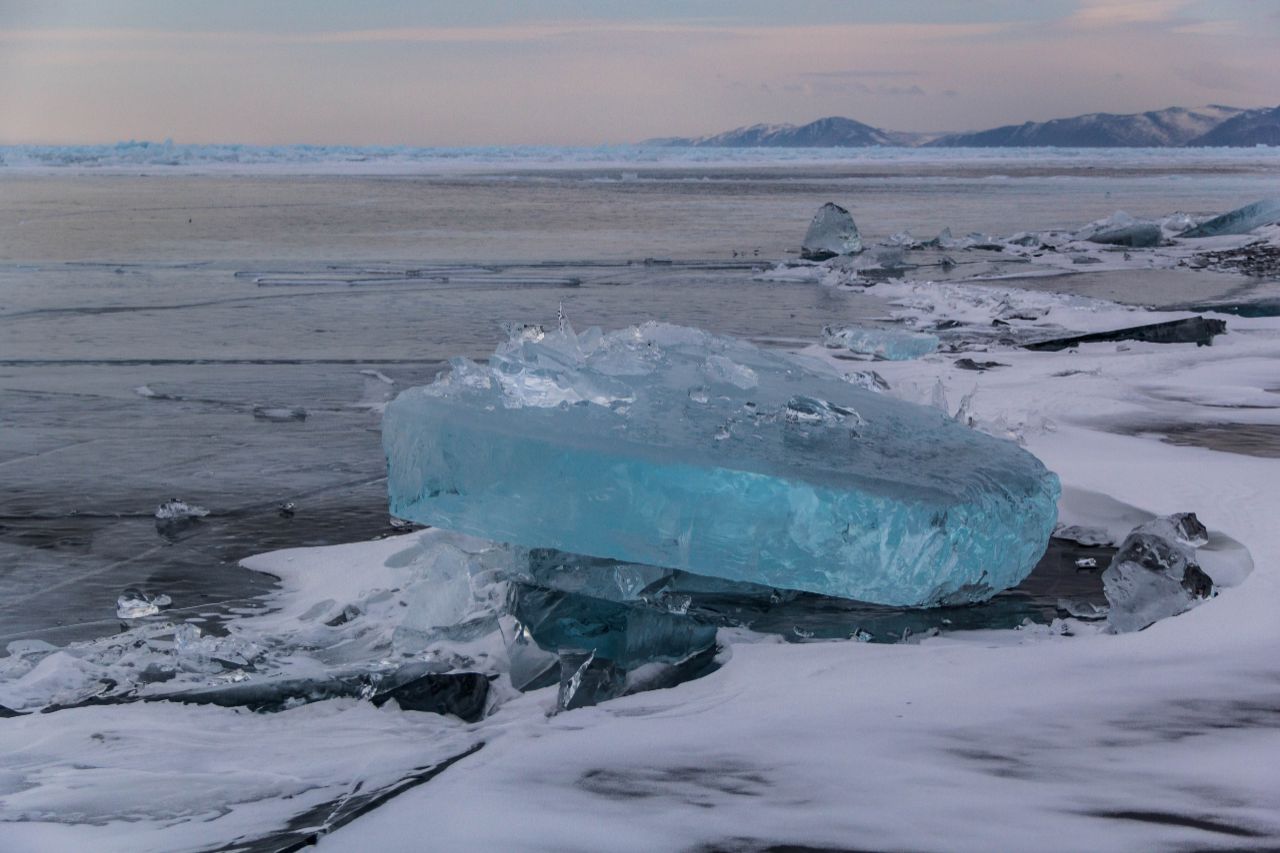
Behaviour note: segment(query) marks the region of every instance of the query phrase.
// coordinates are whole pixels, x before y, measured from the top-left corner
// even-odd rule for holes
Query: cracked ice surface
[[[1057,478],[1016,445],[964,428],[941,413],[853,386],[831,368],[692,329],[652,323],[613,332],[524,332],[500,346],[488,367],[458,358],[436,383],[401,394],[387,409],[384,427],[392,514],[492,539],[681,569],[736,580],[893,605],[918,606],[983,600],[1023,579],[1043,552],[1056,517]]]

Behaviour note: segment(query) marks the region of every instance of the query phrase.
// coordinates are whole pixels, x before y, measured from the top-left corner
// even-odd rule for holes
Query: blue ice
[[[980,601],[1023,580],[1043,553],[1055,521],[1059,482],[1035,457],[1014,444],[966,428],[939,412],[857,387],[826,365],[690,328],[652,323],[611,332],[520,328],[485,365],[459,358],[431,385],[407,390],[387,407],[383,427],[393,515],[492,539],[890,605],[917,606]]]

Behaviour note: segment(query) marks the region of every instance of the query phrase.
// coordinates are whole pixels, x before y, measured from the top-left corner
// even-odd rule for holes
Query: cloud
[[[1185,81],[1210,90],[1239,92],[1257,90],[1250,74],[1243,70],[1222,61],[1206,60],[1193,65],[1177,66],[1173,69],[1176,76]]]
[[[1082,0],[1080,8],[1066,20],[1070,24],[1085,27],[1109,27],[1139,24],[1152,24],[1169,23],[1176,20],[1179,13],[1189,5],[1189,0]]]
[[[847,69],[843,70],[800,72],[795,76],[807,78],[855,79],[860,78],[892,78],[915,77],[919,76],[920,72],[912,70],[884,69]]]

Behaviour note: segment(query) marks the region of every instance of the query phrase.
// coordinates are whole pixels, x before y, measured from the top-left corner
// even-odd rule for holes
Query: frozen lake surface
[[[712,161],[466,162],[466,168],[336,166],[187,162],[168,175],[154,159],[69,168],[6,158],[0,173],[0,645],[81,643],[118,634],[115,597],[128,586],[173,597],[167,616],[222,633],[229,618],[280,619],[345,593],[304,583],[278,557],[240,566],[253,553],[391,538],[378,427],[381,405],[402,389],[429,381],[449,356],[485,357],[508,322],[553,322],[561,305],[577,326],[621,327],[653,318],[796,350],[815,344],[823,326],[983,312],[971,290],[917,289],[910,279],[994,278],[980,288],[1071,294],[1154,308],[1275,298],[1278,282],[1218,271],[1099,264],[1059,276],[1006,256],[969,253],[953,271],[931,266],[867,290],[769,278],[775,262],[795,257],[810,216],[826,200],[850,208],[868,244],[894,235],[1072,229],[1121,209],[1138,217],[1217,213],[1280,191],[1271,151],[1175,157],[1090,155]],[[1154,513],[1195,510],[1224,554],[1246,545],[1257,564],[1249,579],[1192,613],[1130,637],[1021,631],[1006,610],[991,630],[869,651],[862,644],[742,644],[713,677],[546,719],[546,696],[525,693],[476,728],[338,699],[273,716],[141,704],[2,720],[8,749],[49,735],[0,786],[3,847],[24,850],[94,841],[106,849],[200,849],[279,833],[289,818],[408,778],[486,742],[479,754],[351,825],[334,850],[372,841],[388,851],[412,846],[414,821],[430,819],[442,845],[546,849],[770,849],[771,845],[932,849],[1011,847],[1055,837],[1062,849],[1267,848],[1279,840],[1276,762],[1280,639],[1272,612],[1280,587],[1275,530],[1277,335],[1274,319],[1231,320],[1230,333],[1209,349],[1108,344],[1064,354],[991,353],[1009,367],[970,373],[944,356],[879,369],[901,397],[926,403],[940,380],[953,407],[972,389],[978,417],[1009,424],[1070,488]],[[1096,576],[1063,571],[1092,552],[1056,546],[1033,594],[1097,599]],[[146,742],[161,731],[199,764],[220,761],[227,780],[207,790]],[[279,741],[278,766],[316,794],[291,806],[296,790],[253,775],[255,745]],[[175,495],[211,510],[198,524],[159,531],[152,512]],[[148,807],[159,788],[112,800],[112,783],[148,773],[187,796]],[[416,542],[416,533],[342,553],[376,577],[384,559]],[[119,744],[93,759],[105,787],[72,795],[75,771],[104,731]],[[912,828],[885,822],[890,794],[932,811]],[[1081,331],[1131,315],[1054,307]],[[328,764],[304,762],[305,744],[324,737],[335,745]],[[196,821],[204,802],[234,803],[228,823]],[[324,551],[289,554],[325,566]],[[532,830],[507,833],[511,813]]]

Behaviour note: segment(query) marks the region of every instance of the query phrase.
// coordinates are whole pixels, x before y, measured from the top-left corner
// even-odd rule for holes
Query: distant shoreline
[[[109,145],[59,146],[0,146],[0,176],[31,174],[231,175],[246,174],[313,175],[441,175],[475,173],[600,173],[603,180],[638,180],[656,173],[716,170],[784,171],[856,169],[860,174],[901,173],[903,169],[925,173],[1056,174],[1083,171],[1095,176],[1111,167],[1099,165],[1100,158],[1126,173],[1137,170],[1236,170],[1273,169],[1280,165],[1280,145],[1245,148],[1077,148],[1031,147],[937,148],[876,146],[819,148],[634,146],[557,147],[535,146],[435,148],[431,147],[275,146],[217,145],[132,142]]]

